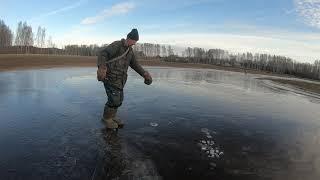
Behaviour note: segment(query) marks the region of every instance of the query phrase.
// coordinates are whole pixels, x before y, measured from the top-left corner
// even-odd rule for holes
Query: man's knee
[[[117,108],[121,106],[123,101],[123,92],[122,90],[118,90],[110,86],[105,85],[107,96],[108,94],[108,100],[107,105],[112,108]]]
[[[119,108],[122,104],[122,102],[110,102],[108,101],[106,105],[111,108]]]
[[[123,99],[121,95],[122,94],[112,94],[109,98],[108,96],[108,101],[107,103],[109,107],[116,108],[120,107],[122,104]]]

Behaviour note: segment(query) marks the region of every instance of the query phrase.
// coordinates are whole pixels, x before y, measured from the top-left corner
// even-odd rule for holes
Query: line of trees
[[[166,57],[172,55],[174,55],[174,51],[172,47],[169,45],[168,46],[164,45],[155,44],[147,43],[137,43],[133,48],[133,49],[138,57],[141,58],[162,57]],[[91,45],[68,45],[64,46],[65,54],[69,55],[88,56],[96,56],[98,51],[105,46],[107,46],[107,44],[100,46],[99,46],[95,44]]]
[[[68,55],[87,56],[96,56],[98,52],[101,48],[101,47],[95,44],[92,45],[66,45],[64,48],[65,54]]]
[[[153,44],[149,43],[139,43],[134,46],[134,50],[137,52],[143,52],[143,54],[147,57],[165,57],[169,56],[174,55],[174,52],[172,47],[171,46],[171,45],[166,46],[166,45]]]
[[[0,20],[0,46],[5,53],[4,48],[8,49],[9,52],[12,52],[14,48],[16,53],[32,53],[30,49],[34,47],[43,48],[54,48],[57,46],[53,43],[51,35],[47,39],[46,36],[46,29],[39,26],[36,35],[34,35],[32,27],[25,22],[20,21],[18,24],[15,34],[13,32],[5,23],[3,20]],[[34,52],[45,53],[49,52],[49,50],[42,49],[44,50],[40,51],[36,51]]]
[[[227,51],[220,49],[212,49],[206,50],[202,48],[193,48],[187,47],[181,56],[174,55],[164,58],[165,61],[171,62],[192,63],[196,63],[209,64],[221,66],[228,66],[254,70],[270,72],[278,74],[284,74],[293,75],[299,77],[313,79],[320,79],[320,61],[316,60],[313,64],[311,63],[304,63],[295,61],[292,59],[284,56],[280,56],[267,54],[261,54],[257,53],[253,54],[249,52],[245,53],[232,54]]]
[[[141,43],[139,43],[134,46],[133,45],[133,49],[137,55],[141,58],[160,57],[164,57],[169,56],[167,52],[171,52],[171,55],[173,55],[173,50],[171,46],[167,46],[156,44],[146,43],[139,44]],[[109,44],[105,44],[101,46],[95,45],[97,44],[93,44],[91,45],[68,45],[64,46],[64,49],[68,55],[90,56],[96,56],[99,50],[104,47],[108,45]],[[171,50],[166,50],[169,49]]]
[[[95,56],[101,47],[106,45],[99,46],[95,44],[93,45],[67,45],[61,50],[57,49],[55,44],[53,43],[51,35],[47,37],[46,30],[44,27],[39,26],[35,35],[32,28],[32,27],[25,22],[19,21],[15,34],[15,37],[10,28],[3,22],[5,21],[0,20],[0,47],[7,47],[7,49],[0,50],[0,53],[10,52],[11,53],[13,52],[21,54],[28,53],[51,54],[57,52],[57,54],[69,55],[88,56]],[[169,56],[174,55],[174,50],[170,45],[166,46],[166,45],[153,44],[149,43],[141,43],[133,47],[135,51],[139,57],[165,57]]]
[[[2,48],[0,51],[1,54],[6,52],[10,53],[14,52],[20,54],[28,53],[51,54],[55,54],[55,52],[60,55],[60,54],[67,55],[90,56],[96,56],[99,49],[106,45],[99,46],[95,44],[91,45],[67,45],[61,50],[56,48],[55,44],[52,40],[52,36],[47,36],[45,27],[38,26],[36,34],[33,33],[32,27],[25,22],[19,21],[15,34],[15,36],[8,26],[3,22],[5,21],[0,20],[0,47],[6,47],[6,49]],[[165,57],[169,56],[174,55],[174,50],[170,45],[166,46],[166,45],[153,44],[149,43],[141,43],[134,46],[134,51],[137,53],[138,57],[144,58],[151,57]]]
[[[12,30],[3,22],[5,21],[0,20],[0,46],[3,49],[0,49],[0,53],[9,53],[26,54],[30,53],[47,54],[56,54],[84,56],[96,56],[100,48],[106,45],[99,46],[95,44],[91,45],[67,45],[62,49],[57,49],[55,44],[53,43],[51,35],[47,37],[46,30],[44,27],[39,26],[35,35],[32,28],[32,27],[25,22],[19,22],[14,36]],[[146,43],[138,44],[133,48],[138,56],[139,57],[143,58],[150,57],[166,57],[175,54],[173,49],[169,44],[168,46],[156,44]]]

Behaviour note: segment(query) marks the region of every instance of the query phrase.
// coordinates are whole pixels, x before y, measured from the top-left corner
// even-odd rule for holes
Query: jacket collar
[[[125,41],[126,43],[126,41],[123,37],[121,40],[123,46],[127,48],[128,46],[127,47]]]

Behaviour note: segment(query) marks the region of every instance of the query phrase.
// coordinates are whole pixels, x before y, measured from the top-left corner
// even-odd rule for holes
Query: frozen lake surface
[[[271,179],[312,180],[320,178],[320,98],[316,95],[312,95],[267,81],[255,78],[263,76],[231,72],[212,70],[147,67],[155,79],[151,86],[144,85],[141,77],[133,71],[129,71],[129,76],[125,91],[124,102],[117,115],[126,123],[125,128],[115,132],[107,132],[100,120],[107,97],[102,84],[96,81],[96,68],[62,68],[5,72],[0,72],[0,179],[38,180],[43,179],[192,179],[219,179],[230,180],[237,179],[250,180]]]

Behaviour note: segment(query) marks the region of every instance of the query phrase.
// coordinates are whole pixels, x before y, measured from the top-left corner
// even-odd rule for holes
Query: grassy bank
[[[260,78],[258,79],[263,79],[270,80],[277,83],[285,84],[290,85],[297,88],[301,89],[301,90],[310,92],[320,94],[320,85],[319,83],[315,83],[303,81],[293,80],[284,79],[266,78]]]
[[[12,54],[0,54],[0,71],[16,70],[23,69],[47,68],[62,67],[96,67],[96,57],[92,56],[55,56],[27,54],[18,55]],[[146,66],[174,67],[181,68],[194,68],[211,69],[215,69],[231,71],[247,73],[272,75],[274,75],[270,73],[252,70],[245,70],[240,68],[219,66],[213,65],[203,64],[181,63],[168,62],[160,61],[155,59],[151,60],[143,60],[139,60],[141,65]]]

